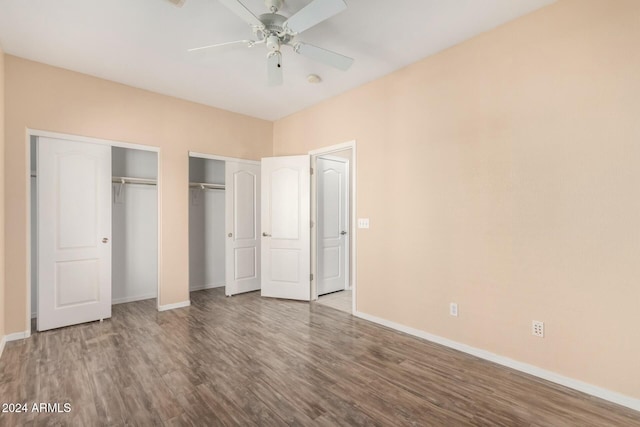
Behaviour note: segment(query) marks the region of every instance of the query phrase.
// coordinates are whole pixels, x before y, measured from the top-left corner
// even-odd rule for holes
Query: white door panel
[[[260,224],[258,219],[260,211],[260,166],[255,164],[227,161],[225,168],[225,196],[226,216],[225,221],[228,231],[226,243],[226,282],[225,291],[227,296],[260,289],[260,261],[258,247],[260,240]]]
[[[310,301],[311,294],[310,281],[310,160],[308,155],[297,156],[262,158],[262,213],[261,218],[263,235],[262,240],[262,296]]]
[[[334,157],[318,157],[316,163],[317,174],[316,178],[317,194],[317,255],[318,264],[317,269],[318,278],[317,283],[318,295],[346,289],[348,282],[348,260],[349,236],[348,209],[349,204],[348,185],[348,163],[346,159]]]
[[[270,174],[271,191],[269,193],[270,198],[271,236],[277,239],[286,239],[297,240],[300,236],[300,210],[298,204],[300,188],[301,172],[293,168],[279,168]]]
[[[39,279],[38,298],[38,330],[45,330],[84,322],[110,318],[111,312],[111,147],[107,146],[46,138],[39,138],[37,147],[38,185],[38,275]]]

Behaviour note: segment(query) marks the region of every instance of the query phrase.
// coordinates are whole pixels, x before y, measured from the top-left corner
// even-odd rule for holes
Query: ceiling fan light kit
[[[304,31],[326,20],[347,8],[345,0],[314,0],[292,16],[288,18],[277,13],[282,7],[285,0],[265,0],[265,5],[270,12],[256,16],[238,0],[218,0],[225,6],[250,26],[256,40],[243,40],[212,45],[189,49],[190,52],[200,52],[204,50],[215,49],[236,45],[248,47],[252,47],[258,44],[265,44],[267,49],[267,80],[269,86],[277,86],[283,84],[281,46],[291,47],[295,53],[344,71],[350,68],[354,60],[346,56],[309,44],[297,40],[297,36]]]

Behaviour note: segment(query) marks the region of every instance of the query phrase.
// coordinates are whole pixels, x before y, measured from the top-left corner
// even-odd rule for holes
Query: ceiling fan
[[[256,16],[238,0],[218,0],[225,6],[243,20],[250,25],[254,36],[254,40],[241,40],[211,45],[190,49],[189,52],[199,52],[237,46],[242,46],[251,48],[257,45],[265,45],[267,49],[267,74],[269,86],[277,86],[283,83],[282,61],[281,46],[291,47],[294,52],[338,69],[345,71],[350,68],[354,60],[346,56],[306,43],[297,40],[297,36],[304,31],[326,20],[347,8],[345,0],[314,0],[306,6],[289,18],[277,13],[282,7],[284,0],[265,0],[265,5],[270,12]]]

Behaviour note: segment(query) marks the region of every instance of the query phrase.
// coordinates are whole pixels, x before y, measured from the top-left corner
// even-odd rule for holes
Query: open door
[[[225,223],[227,228],[225,273],[226,277],[225,293],[228,296],[260,289],[260,225],[259,221],[260,211],[260,165],[240,162],[227,161],[225,165]]]
[[[348,160],[344,158],[329,156],[323,156],[316,159],[317,223],[317,290],[320,295],[347,289],[349,278],[349,191]]]
[[[111,317],[111,146],[44,138],[39,138],[37,146],[38,212],[38,306],[37,329],[41,331]]]
[[[263,158],[261,171],[262,179],[262,212],[261,216],[262,230],[261,258],[262,262],[262,296],[310,301],[311,297],[310,254],[310,158],[309,155]]]

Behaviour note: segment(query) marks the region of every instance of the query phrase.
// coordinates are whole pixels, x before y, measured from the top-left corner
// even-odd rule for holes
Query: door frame
[[[217,160],[225,162],[225,171],[226,169],[226,161],[235,162],[256,165],[261,166],[261,161],[238,158],[216,155],[190,151],[188,153],[188,158],[198,158],[210,160]],[[228,228],[227,229],[228,224],[226,224],[226,214],[225,216],[225,235],[226,235]],[[225,295],[226,293],[226,277],[225,279]],[[191,255],[188,251],[188,259]],[[190,281],[190,277],[188,277],[188,284]],[[226,259],[225,261],[225,269],[226,267]],[[190,204],[190,198],[188,202]],[[188,271],[188,276],[190,273]],[[190,251],[190,248],[187,249]],[[226,257],[226,250],[225,255]]]
[[[357,148],[356,140],[346,142],[309,151],[311,158],[311,166],[315,172],[311,177],[311,220],[314,225],[311,232],[311,270],[314,278],[318,277],[317,274],[317,226],[315,226],[317,222],[317,173],[315,173],[317,169],[316,159],[324,155],[329,155],[336,152],[351,149],[351,157],[348,168],[351,185],[350,188],[350,195],[352,203],[349,221],[349,232],[353,250],[349,258],[350,288],[352,291],[352,314],[356,313],[357,301],[357,238],[356,234],[357,214]],[[318,298],[317,280],[313,280],[311,286],[312,298],[315,302]]]
[[[158,278],[156,304],[159,311],[160,292],[161,286],[161,264],[160,260],[161,246],[161,193],[161,149],[158,147],[90,137],[26,128],[26,142],[25,146],[26,154],[26,172],[25,176],[26,192],[27,231],[26,252],[26,320],[27,328],[25,332],[25,338],[27,338],[32,334],[31,325],[31,287],[32,283],[31,269],[32,265],[31,252],[32,247],[31,242],[32,231],[31,226],[31,141],[32,137],[45,137],[66,140],[76,142],[87,143],[147,151],[157,153],[157,176],[156,180],[157,196],[158,245],[157,262],[158,267],[157,274]]]
[[[259,161],[247,159],[216,155],[190,151],[187,153],[189,157],[199,158],[213,160],[228,161],[245,163],[258,165],[262,163]]]

